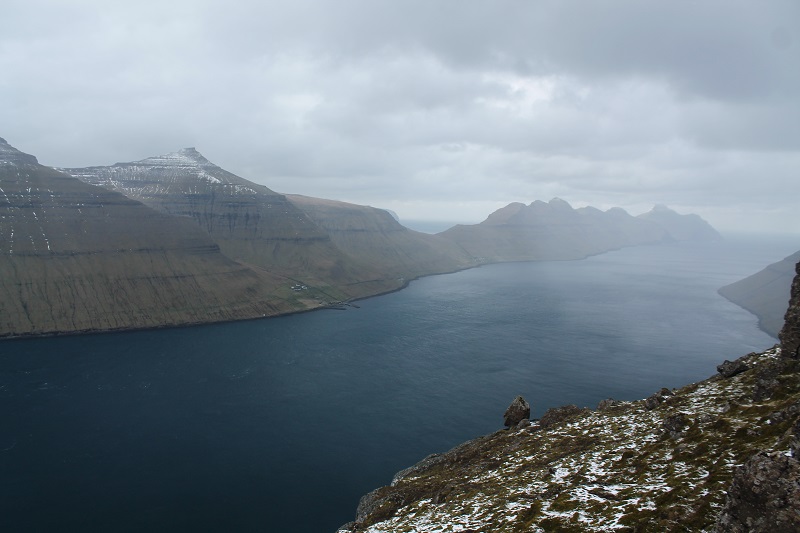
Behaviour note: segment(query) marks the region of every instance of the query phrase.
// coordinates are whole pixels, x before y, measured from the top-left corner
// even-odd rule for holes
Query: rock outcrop
[[[788,533],[800,531],[800,463],[794,458],[788,457],[779,452],[760,452],[748,460],[743,466],[738,468],[728,493],[728,498],[715,527],[716,533]]]
[[[522,421],[530,418],[530,406],[526,400],[521,396],[517,396],[512,402],[506,410],[504,414],[504,425],[508,427],[516,426]]]
[[[757,273],[718,289],[719,294],[735,304],[754,314],[757,318],[761,329],[776,338],[784,324],[784,317],[787,307],[792,281],[795,276],[795,265],[800,259],[800,250],[780,261],[769,265]]]
[[[736,472],[727,496],[726,503],[717,521],[715,531],[719,533],[763,533],[800,531],[800,447],[800,400],[770,415],[769,423],[784,423],[790,420],[794,423],[784,436],[789,449],[787,453],[783,446],[774,446],[770,451],[761,451],[748,459]],[[791,296],[784,326],[781,332],[781,357],[783,361],[759,370],[752,398],[754,402],[765,401],[786,392],[786,368],[796,368],[800,341],[800,263],[798,263],[791,291]],[[796,383],[799,376],[795,373],[789,378]]]
[[[779,335],[783,356],[797,359],[800,355],[800,261],[795,267],[796,274],[791,287],[791,295],[789,305],[785,315],[785,323]]]

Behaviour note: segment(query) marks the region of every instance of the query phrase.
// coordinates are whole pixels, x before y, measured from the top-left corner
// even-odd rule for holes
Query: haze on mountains
[[[721,231],[797,232],[800,155],[800,5],[793,0],[642,3],[632,0],[591,3],[576,1],[421,2],[299,0],[289,3],[187,1],[114,3],[93,0],[63,3],[10,0],[3,3],[3,30],[0,34],[0,125],[14,145],[52,166],[73,168],[135,160],[193,145],[222,167],[275,190],[391,209],[403,220],[434,220],[474,224],[508,203],[560,197],[574,206],[621,207],[636,215],[661,202],[682,213],[697,213]]]
[[[630,215],[618,208],[603,212],[593,208],[575,210],[560,198],[528,205],[512,204],[490,215],[481,225],[459,226],[435,236],[406,229],[386,210],[297,195],[284,196],[221,169],[192,148],[131,163],[60,171],[38,164],[35,157],[22,153],[0,138],[0,233],[4,247],[0,336],[20,336],[180,325],[259,317],[340,305],[342,301],[396,290],[418,276],[450,272],[491,262],[527,260],[577,259],[625,246],[677,240],[689,237],[716,238],[716,232],[699,217],[674,213],[663,206],[659,208],[670,224],[681,229],[674,236],[669,226]],[[700,228],[686,232],[687,225]]]

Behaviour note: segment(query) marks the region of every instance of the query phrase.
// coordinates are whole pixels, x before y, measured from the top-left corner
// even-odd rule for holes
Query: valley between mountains
[[[460,270],[494,262],[579,259],[623,247],[679,240],[715,240],[721,236],[698,215],[680,215],[662,205],[636,218],[619,208],[603,211],[590,207],[575,209],[561,199],[509,204],[475,225],[459,225],[434,236],[405,228],[387,210],[331,200],[279,193],[219,168],[192,148],[139,161],[84,168],[51,168],[0,140],[0,337],[35,336],[188,325],[264,317],[341,305],[348,301],[400,289],[417,277]]]

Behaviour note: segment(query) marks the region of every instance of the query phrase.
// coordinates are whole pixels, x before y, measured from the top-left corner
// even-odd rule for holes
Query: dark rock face
[[[752,532],[775,533],[800,531],[800,464],[796,459],[786,456],[779,452],[766,453],[762,452],[754,456],[736,471],[726,504],[718,519],[715,531],[719,533],[739,533]]]
[[[759,369],[756,375],[756,381],[754,387],[752,398],[754,402],[762,402],[771,398],[780,389],[780,384],[778,377],[784,368],[779,362],[775,364]]]
[[[530,406],[526,400],[521,396],[517,396],[504,413],[504,425],[507,427],[517,426],[521,421],[529,419],[530,415]]]
[[[597,411],[605,411],[611,408],[620,404],[621,402],[612,398],[607,398],[599,402],[597,407]]]
[[[586,413],[587,409],[572,404],[548,409],[539,421],[539,426],[542,428],[550,427],[561,423],[578,415]]]
[[[645,405],[646,409],[651,410],[656,408],[668,398],[674,394],[673,392],[666,388],[662,388],[661,390],[655,393],[649,397],[645,400]]]
[[[800,263],[797,263],[795,267],[796,275],[793,281],[791,289],[791,296],[788,308],[786,312],[784,325],[779,335],[781,342],[781,352],[784,357],[796,358],[800,357]]]
[[[725,378],[729,378],[746,371],[750,368],[740,359],[732,361],[726,360],[721,364],[717,366],[717,370],[720,375]]]
[[[664,421],[662,427],[663,432],[672,438],[675,439],[679,437],[691,423],[691,419],[684,413],[678,413],[668,416]]]

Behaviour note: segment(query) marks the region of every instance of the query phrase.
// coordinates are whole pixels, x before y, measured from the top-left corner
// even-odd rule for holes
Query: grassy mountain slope
[[[289,284],[300,283],[313,288],[319,296],[329,299],[342,299],[367,296],[399,288],[408,280],[422,275],[456,270],[468,265],[459,249],[434,237],[410,231],[393,220],[385,211],[362,206],[298,196],[288,197],[232,174],[211,163],[192,147],[177,152],[130,163],[118,163],[111,166],[64,170],[81,180],[122,193],[164,213],[191,219],[213,239],[225,255],[254,268],[285,277]]]
[[[762,270],[746,278],[720,288],[718,293],[727,299],[752,313],[758,317],[760,328],[776,338],[784,322],[783,318],[794,273],[794,266],[800,259],[800,250],[778,262],[769,265]]]
[[[0,336],[31,335],[173,325],[247,318],[305,308],[288,302],[281,293],[283,282],[265,273],[257,273],[223,256],[214,242],[187,220],[161,214],[120,194],[87,184],[58,171],[38,164],[34,157],[18,151],[0,139]]]
[[[122,193],[163,213],[192,220],[218,244],[223,254],[232,259],[285,278],[288,285],[300,282],[331,292],[336,292],[333,287],[358,281],[364,272],[354,270],[348,259],[331,243],[328,235],[282,195],[230,173],[211,163],[192,147],[177,152],[129,163],[118,163],[111,166],[63,170],[83,181]]]
[[[450,272],[476,265],[460,247],[443,238],[414,231],[399,224],[387,211],[370,207],[297,195],[287,195],[288,200],[305,213],[329,235],[332,242],[337,248],[351,258],[353,262],[378,273],[373,279],[366,279],[346,289],[351,292],[363,291],[367,294],[377,288],[390,289],[401,287],[406,281],[423,275]]]

